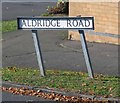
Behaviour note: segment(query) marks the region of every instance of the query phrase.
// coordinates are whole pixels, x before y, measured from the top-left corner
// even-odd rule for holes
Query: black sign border
[[[94,17],[17,17],[17,29],[19,30],[23,29],[21,30],[94,30],[95,29],[94,26]],[[19,24],[20,19],[53,19],[57,20],[60,19],[58,20],[63,19],[65,20],[70,19],[91,19],[92,21],[92,23],[93,27],[91,28],[80,28],[82,29],[76,28],[32,28],[34,29],[28,28],[21,28],[20,26],[20,22]]]

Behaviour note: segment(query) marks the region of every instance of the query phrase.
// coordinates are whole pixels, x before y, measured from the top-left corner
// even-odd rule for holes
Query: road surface
[[[65,39],[66,35],[67,35],[67,31],[54,30],[42,31],[38,30],[38,33],[42,51],[43,58],[45,69],[54,69],[78,71],[82,71],[87,72],[86,66],[82,50],[81,43],[77,41],[70,41]],[[3,34],[3,67],[12,66],[23,67],[38,68],[37,60],[35,52],[34,45],[32,38],[32,33],[31,31],[23,30],[18,30],[20,31],[16,31],[8,33]],[[107,44],[93,43],[88,43],[88,47],[90,54],[91,60],[93,67],[93,69],[95,73],[99,73],[111,75],[118,75],[118,46],[114,45]]]
[[[19,16],[40,16],[42,14],[47,12],[47,10],[48,6],[52,7],[52,6],[56,5],[56,2],[3,2],[2,5],[2,19],[5,20],[11,20],[15,19]]]
[[[41,103],[44,101],[44,102],[53,102],[51,100],[48,100],[48,99],[44,99],[40,97],[35,97],[35,96],[22,96],[22,95],[15,95],[8,92],[2,92],[2,94],[3,96],[2,96],[2,100],[4,103],[9,103],[9,102],[11,103],[12,102],[12,103],[17,103],[18,101],[20,102],[21,101],[21,103],[29,103],[30,102],[30,103],[36,103],[34,101],[38,101]],[[10,102],[10,101],[12,101]]]

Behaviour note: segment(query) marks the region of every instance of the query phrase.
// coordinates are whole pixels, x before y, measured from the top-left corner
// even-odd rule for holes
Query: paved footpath
[[[86,66],[82,51],[81,44],[79,41],[74,41],[66,40],[67,31],[60,31],[56,30],[54,31],[50,30],[48,31],[38,31],[40,41],[41,45],[42,52],[45,68],[46,69],[56,69],[63,70],[82,71],[87,72]],[[24,67],[36,68],[38,69],[37,61],[35,53],[34,45],[33,43],[31,31],[27,31],[19,30],[20,31],[16,31],[3,34],[3,67],[11,66]],[[94,72],[96,73],[100,73],[108,75],[118,75],[118,46],[116,45],[105,44],[95,43],[89,43],[88,41],[88,48],[89,50],[92,63]]]

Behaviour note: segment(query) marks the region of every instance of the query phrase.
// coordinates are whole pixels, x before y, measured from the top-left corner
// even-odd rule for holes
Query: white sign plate
[[[43,18],[44,17],[40,18],[34,18],[36,17],[31,18],[27,17],[28,18],[24,17],[20,17],[22,18],[17,18],[18,28],[19,29],[29,29],[33,30],[42,29],[77,29],[81,30],[88,29],[94,30],[94,18],[92,17],[65,17],[67,18],[63,17],[63,18],[58,17],[57,19],[57,17],[45,18],[47,17]]]

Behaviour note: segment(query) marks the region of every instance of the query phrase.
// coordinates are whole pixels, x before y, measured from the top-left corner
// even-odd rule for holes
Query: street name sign
[[[92,67],[90,58],[85,37],[84,30],[94,30],[94,17],[83,17],[77,16],[79,17],[38,17],[40,18],[32,17],[18,17],[17,20],[18,29],[29,30],[33,31],[32,32],[32,35],[34,42],[36,52],[37,56],[37,59],[40,70],[41,76],[45,76],[45,72],[44,65],[42,57],[41,49],[40,48],[40,44],[38,36],[37,30],[65,30],[63,29],[70,30],[68,29],[78,30],[79,34],[80,34],[81,42],[83,50],[85,60],[88,72],[89,77],[92,78],[94,77]]]
[[[80,30],[88,29],[92,29],[93,31],[94,27],[94,18],[92,17],[70,17],[64,18],[66,17],[60,18],[61,17],[57,18],[53,17],[55,18],[42,18],[44,17],[40,18],[26,18],[22,17],[24,18],[18,18],[18,29],[33,29],[31,30],[36,29],[82,29]]]

